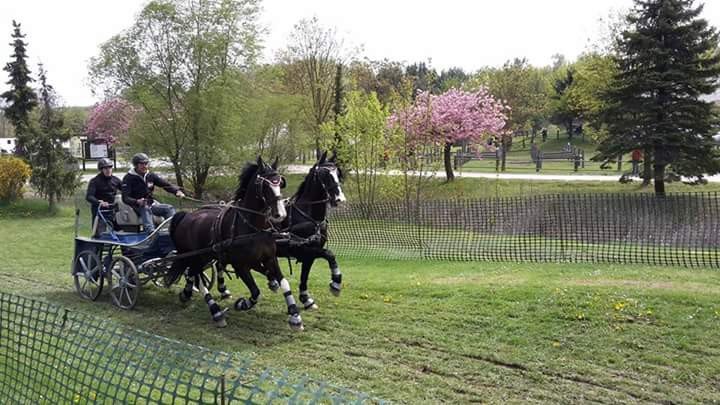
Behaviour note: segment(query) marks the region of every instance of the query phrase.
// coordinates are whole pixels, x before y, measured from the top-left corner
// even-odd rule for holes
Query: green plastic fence
[[[43,302],[0,292],[0,403],[56,404],[61,403],[152,403],[175,404],[198,403],[208,404],[271,403],[383,403],[364,394],[282,372],[258,369],[238,354],[219,352],[135,330],[129,330],[119,324]]]

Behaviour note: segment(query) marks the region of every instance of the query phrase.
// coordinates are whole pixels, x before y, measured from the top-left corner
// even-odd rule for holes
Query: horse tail
[[[187,213],[183,211],[180,211],[173,215],[170,225],[169,232],[172,240],[175,242],[175,234],[176,228],[182,220],[183,220]]]

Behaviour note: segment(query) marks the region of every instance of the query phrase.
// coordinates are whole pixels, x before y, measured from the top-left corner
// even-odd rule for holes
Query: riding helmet
[[[132,162],[133,166],[136,166],[141,163],[149,163],[149,156],[144,153],[136,153],[132,158]]]
[[[113,167],[113,163],[110,159],[106,158],[103,158],[98,161],[97,166],[97,167],[100,172],[103,168],[108,167]]]

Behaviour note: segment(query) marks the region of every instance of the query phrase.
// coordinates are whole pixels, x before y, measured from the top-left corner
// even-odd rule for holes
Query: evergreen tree
[[[600,145],[596,160],[611,159],[637,148],[645,149],[647,158],[652,159],[656,194],[663,195],[666,168],[670,165],[673,171],[680,175],[700,177],[705,174],[713,174],[720,171],[720,165],[713,147],[712,136],[717,130],[719,122],[710,102],[703,101],[700,96],[713,93],[717,89],[720,72],[720,56],[713,52],[718,43],[718,32],[699,16],[703,9],[702,5],[694,7],[692,0],[635,0],[635,6],[628,17],[630,27],[618,40],[619,54],[616,61],[619,70],[612,88],[606,95],[608,107],[604,114],[610,134]]]
[[[26,50],[27,45],[24,41],[25,35],[21,33],[21,25],[13,20],[13,25],[14,31],[12,35],[13,40],[10,44],[15,52],[11,55],[12,61],[6,64],[4,70],[9,73],[10,79],[7,83],[11,88],[0,95],[5,100],[8,105],[5,109],[5,117],[14,125],[17,140],[16,147],[16,154],[25,155],[25,145],[28,131],[29,121],[29,113],[37,104],[37,96],[29,84],[34,80],[30,78],[30,71],[26,62],[27,57]]]
[[[26,140],[27,155],[32,169],[32,175],[30,182],[40,195],[48,199],[50,212],[55,211],[57,201],[64,196],[71,195],[79,184],[77,163],[70,153],[62,146],[63,142],[68,141],[72,135],[69,131],[65,129],[62,115],[55,111],[55,95],[53,87],[47,83],[46,73],[41,65],[39,69],[41,87],[40,91],[41,103],[38,119],[30,124]]]

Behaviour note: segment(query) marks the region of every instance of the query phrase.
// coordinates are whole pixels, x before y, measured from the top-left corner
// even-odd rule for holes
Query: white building
[[[81,143],[79,137],[74,137],[67,141],[62,143],[63,147],[73,153],[73,156],[81,156]],[[16,138],[0,138],[0,154],[10,154],[14,152],[16,144]]]
[[[15,142],[16,142],[15,138],[0,138],[0,154],[9,153],[13,153],[15,149]]]

